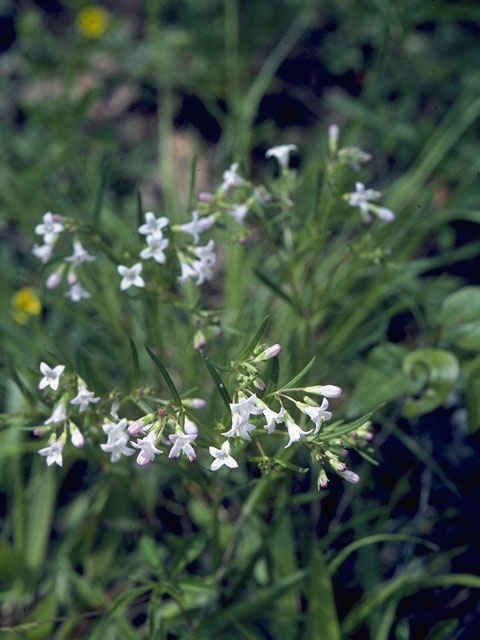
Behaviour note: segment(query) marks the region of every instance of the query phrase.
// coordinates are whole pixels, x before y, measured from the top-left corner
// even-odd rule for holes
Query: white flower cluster
[[[82,244],[79,240],[74,240],[73,245],[73,253],[62,261],[59,267],[49,274],[46,281],[46,287],[49,289],[54,289],[58,287],[62,280],[64,273],[66,272],[66,279],[70,289],[63,295],[68,298],[73,302],[77,302],[83,299],[91,298],[91,293],[79,282],[77,271],[78,267],[84,263],[94,261],[95,257],[89,254],[84,248]],[[35,234],[43,236],[44,245],[39,245],[35,243],[32,251],[35,256],[39,258],[42,262],[46,263],[50,260],[55,245],[59,236],[65,229],[62,216],[48,212],[44,214],[42,223],[35,226]]]
[[[111,462],[118,462],[122,456],[130,456],[135,453],[135,449],[139,450],[136,461],[138,465],[143,466],[154,460],[155,456],[165,453],[155,445],[161,441],[164,428],[172,420],[164,420],[162,409],[157,414],[156,420],[154,412],[128,424],[127,418],[119,419],[117,411],[118,407],[115,403],[110,410],[109,416],[101,427],[107,436],[107,441],[99,446],[103,451],[110,454]],[[84,446],[85,439],[79,428],[67,414],[67,404],[77,406],[80,413],[85,412],[91,404],[96,404],[101,400],[88,390],[84,382],[77,375],[77,393],[73,398],[68,389],[63,392],[51,415],[44,422],[44,427],[34,429],[34,435],[41,436],[46,430],[51,432],[48,445],[39,450],[39,454],[45,457],[48,466],[55,464],[63,466],[63,449],[69,433],[72,444],[79,448]],[[178,458],[182,452],[192,462],[197,458],[193,446],[198,434],[198,427],[187,416],[183,416],[183,429],[179,420],[174,420],[174,432],[169,435],[171,446],[168,458]],[[58,391],[61,377],[65,369],[65,365],[58,365],[52,368],[44,362],[40,362],[42,377],[37,387],[41,390],[49,387],[54,391]],[[203,408],[206,402],[199,398],[190,399],[191,408]],[[143,437],[132,442],[129,437],[141,433]],[[54,430],[59,427],[64,429],[59,437]]]

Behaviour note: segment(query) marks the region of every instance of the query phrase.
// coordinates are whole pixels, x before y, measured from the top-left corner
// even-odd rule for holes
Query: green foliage
[[[71,1],[57,23],[32,4],[15,12],[16,42],[2,57],[1,155],[9,161],[0,176],[2,300],[1,345],[0,487],[5,506],[0,533],[1,637],[62,638],[310,638],[414,638],[415,613],[401,607],[429,588],[439,597],[450,589],[479,590],[479,577],[453,566],[461,548],[441,548],[429,538],[456,514],[457,505],[428,502],[431,488],[444,484],[458,501],[459,481],[427,447],[421,417],[453,400],[460,409],[464,395],[470,432],[480,429],[480,288],[435,270],[478,256],[479,241],[457,246],[456,224],[478,225],[478,147],[474,133],[480,114],[478,57],[472,28],[480,16],[475,3],[282,0],[276,3],[192,0],[169,4],[151,0],[140,10],[111,10],[105,33],[88,39],[74,24],[81,5]],[[241,468],[210,474],[206,457],[193,464],[163,455],[158,465],[111,464],[94,440],[117,399],[128,421],[162,412],[182,429],[187,418],[199,425],[199,449],[216,442],[230,423],[230,403],[256,379],[261,402],[286,402],[305,431],[313,426],[294,402],[317,402],[303,385],[332,382],[343,386],[343,398],[330,401],[336,418],[288,449],[284,433],[254,435],[253,451],[239,438],[232,448]],[[33,430],[43,425],[61,396],[38,393],[38,362],[66,364],[70,396],[81,379],[101,397],[101,409],[75,414],[87,441],[82,451],[66,445],[63,468],[46,468]],[[68,218],[71,231],[98,260],[80,267],[91,298],[76,304],[43,284],[70,253],[69,241],[59,239],[57,255],[45,265],[31,255],[35,224],[47,210]],[[208,286],[178,285],[178,250],[189,253],[175,226],[186,221],[193,208],[215,217],[219,269]],[[167,264],[144,267],[154,287],[120,293],[117,266],[138,260],[140,246],[136,232],[148,208],[170,219]],[[184,96],[194,96],[222,133],[213,150],[188,124],[187,168],[182,167],[176,125]],[[376,219],[368,228],[343,196],[354,191],[355,181],[380,185],[397,218],[391,225]],[[384,461],[369,441],[372,419],[380,441],[388,434],[415,462],[390,485],[372,469]],[[235,198],[216,189],[223,171],[236,160],[246,183],[237,192],[250,203],[246,226],[237,225],[227,213]],[[308,129],[290,125],[281,131],[262,110],[267,97],[277,102],[284,93],[313,118]],[[356,172],[329,148],[326,129],[330,121],[342,124],[339,145],[361,145],[372,151],[375,161]],[[343,447],[356,451],[350,464],[362,476],[359,486],[322,489],[322,470],[343,460]],[[257,158],[277,142],[297,143],[300,166],[273,168]],[[20,324],[12,295],[25,285],[40,299]],[[451,619],[440,619],[426,638],[446,640],[463,622],[454,610]],[[420,506],[404,517],[404,498],[415,490],[414,473],[422,469]],[[282,355],[258,362],[264,343],[281,343]],[[403,314],[412,319],[404,334],[393,341],[391,326]],[[342,610],[343,588],[355,593],[352,605]],[[272,197],[268,202],[252,195],[260,183]],[[291,79],[302,67],[312,75],[296,85]],[[208,343],[198,352],[190,347],[199,334]],[[199,190],[213,191],[213,202],[196,199]],[[204,410],[193,407],[196,395],[208,400]],[[263,421],[251,417],[259,432]]]

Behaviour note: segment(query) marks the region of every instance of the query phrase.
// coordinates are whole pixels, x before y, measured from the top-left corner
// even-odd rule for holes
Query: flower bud
[[[196,351],[197,350],[201,348],[206,344],[206,340],[205,336],[202,331],[201,332],[200,330],[195,333],[194,338],[194,343],[193,347]]]
[[[196,409],[200,409],[205,407],[206,406],[206,402],[204,399],[200,398],[192,398],[190,404],[191,407]]]
[[[71,442],[74,446],[78,448],[82,448],[83,447],[85,442],[84,437],[80,430],[74,425],[70,425],[70,434]]]
[[[329,149],[332,154],[336,153],[338,143],[339,133],[339,126],[336,124],[330,124],[328,131],[328,135]]]
[[[199,200],[204,202],[208,202],[212,200],[213,197],[211,193],[207,192],[200,192],[198,195]]]
[[[357,474],[349,470],[347,470],[340,473],[340,475],[347,481],[351,483],[356,484],[359,482],[360,478]]]
[[[61,273],[60,273],[56,271],[56,272],[51,273],[48,277],[46,281],[46,288],[52,290],[50,289],[54,289],[60,284],[61,280]]]
[[[72,286],[77,283],[78,279],[75,271],[74,270],[70,270],[67,275],[67,281],[70,286]]]
[[[335,397],[339,397],[342,393],[342,388],[335,385],[314,385],[316,386],[305,387],[305,392],[313,394],[322,395],[328,398]]]
[[[253,381],[254,386],[258,389],[258,390],[263,391],[266,389],[266,384],[259,378],[255,378]]]

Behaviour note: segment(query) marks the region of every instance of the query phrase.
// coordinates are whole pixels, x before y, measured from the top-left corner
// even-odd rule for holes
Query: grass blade
[[[236,364],[246,359],[256,347],[260,340],[260,339],[264,332],[269,320],[269,316],[267,314],[261,322],[250,341],[246,346],[241,352],[236,359]]]
[[[199,350],[200,354],[205,363],[211,377],[220,393],[225,404],[230,411],[230,406],[229,406],[232,401],[224,384],[220,376],[208,357],[201,348]]]
[[[129,342],[132,358],[133,369],[132,380],[132,386],[134,389],[138,387],[139,383],[139,376],[140,372],[139,367],[139,362],[137,350],[133,341],[129,336]]]
[[[175,402],[179,408],[183,408],[182,402],[179,394],[167,370],[163,364],[155,354],[151,351],[147,345],[145,345],[147,352],[152,360],[159,369],[163,376],[168,387]]]
[[[286,384],[283,386],[281,390],[285,390],[295,385],[297,381],[298,381],[309,371],[313,364],[315,360],[315,355],[304,368]]]

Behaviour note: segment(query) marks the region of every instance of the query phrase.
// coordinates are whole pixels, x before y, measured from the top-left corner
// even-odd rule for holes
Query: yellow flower
[[[79,33],[89,38],[98,38],[103,35],[107,27],[109,16],[108,12],[103,8],[99,6],[90,6],[79,12],[76,21],[76,27]]]
[[[33,288],[29,287],[24,287],[20,289],[12,296],[11,301],[13,309],[13,316],[15,321],[20,324],[27,324],[30,315],[38,315],[41,311],[41,304]]]

